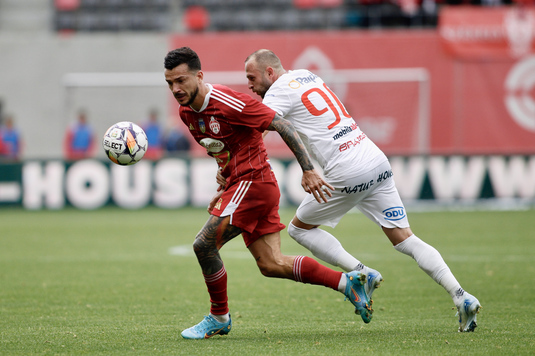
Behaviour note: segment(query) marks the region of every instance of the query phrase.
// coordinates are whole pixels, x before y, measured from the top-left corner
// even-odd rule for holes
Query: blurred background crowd
[[[78,31],[233,31],[317,30],[322,29],[376,28],[415,27],[436,27],[440,7],[447,5],[466,5],[489,6],[511,5],[514,0],[146,0],[55,0],[53,8],[54,12],[54,30],[63,32]],[[523,3],[531,0],[517,0]]]

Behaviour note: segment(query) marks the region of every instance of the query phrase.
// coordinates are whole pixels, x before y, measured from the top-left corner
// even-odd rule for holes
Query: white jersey
[[[275,81],[265,95],[262,102],[292,122],[310,154],[321,166],[326,177],[337,179],[345,177],[349,174],[354,175],[372,168],[385,161],[386,157],[380,149],[363,133],[337,97],[327,86],[321,78],[307,70],[293,70],[284,74]]]

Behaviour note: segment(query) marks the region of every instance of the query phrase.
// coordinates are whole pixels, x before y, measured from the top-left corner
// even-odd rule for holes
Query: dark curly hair
[[[191,71],[196,71],[201,70],[201,63],[197,53],[188,47],[183,47],[169,51],[164,60],[164,65],[165,69],[170,70],[184,63],[186,63]]]

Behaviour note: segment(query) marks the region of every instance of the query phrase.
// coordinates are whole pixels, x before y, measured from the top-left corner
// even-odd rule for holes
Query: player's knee
[[[263,276],[268,277],[275,277],[276,275],[274,269],[269,266],[265,265],[261,265],[259,264],[258,266],[260,271]]]
[[[198,255],[203,249],[203,245],[201,241],[198,240],[200,239],[195,239],[193,243],[193,250],[196,255]]]
[[[279,264],[275,261],[261,260],[261,259],[257,261],[257,265],[262,275],[266,277],[279,277],[281,274],[282,268],[282,264]]]
[[[287,229],[288,233],[293,239],[299,243],[303,243],[302,242],[305,236],[307,230],[300,228],[296,227],[293,223],[290,222]]]
[[[196,255],[201,255],[212,249],[212,247],[206,240],[198,238],[197,237],[193,243],[193,249]]]
[[[409,237],[413,235],[413,233],[410,228],[388,228],[382,227],[383,230],[386,235],[394,246],[395,246],[407,239]]]

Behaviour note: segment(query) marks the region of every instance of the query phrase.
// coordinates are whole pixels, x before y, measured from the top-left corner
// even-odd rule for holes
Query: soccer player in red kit
[[[271,169],[262,137],[263,130],[277,131],[295,155],[303,171],[302,187],[319,201],[326,201],[330,193],[326,186],[332,187],[315,171],[309,155],[291,123],[281,117],[268,107],[246,94],[236,92],[226,86],[204,83],[199,56],[187,46],[168,52],[164,61],[166,82],[180,106],[179,115],[196,141],[207,150],[208,155],[213,156],[228,184],[214,196],[217,202],[209,211],[211,215],[196,237],[193,246],[207,286],[211,304],[210,313],[198,324],[183,331],[181,335],[188,339],[204,339],[218,334],[227,335],[232,326],[228,305],[227,288],[227,274],[219,252],[224,244],[241,233],[263,276],[290,279],[300,282],[326,286],[343,293],[352,303],[364,321],[369,322],[372,316],[372,310],[364,289],[365,275],[355,271],[344,273],[333,270],[308,257],[283,255],[280,250],[280,231],[284,229],[278,213],[280,193],[276,179]]]

